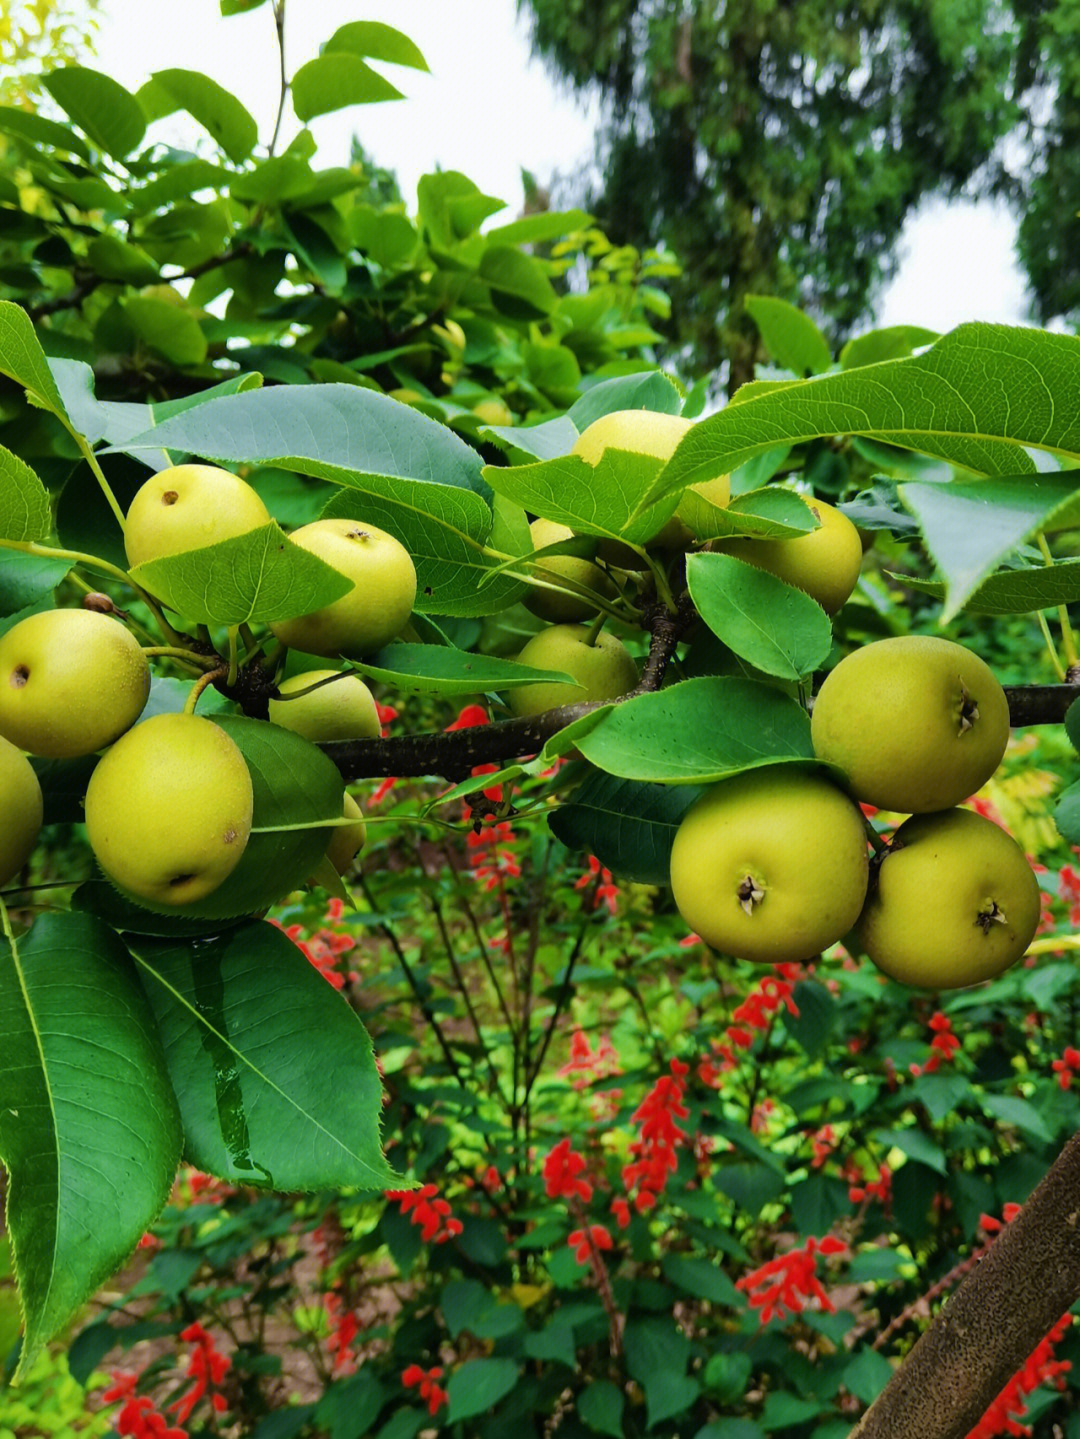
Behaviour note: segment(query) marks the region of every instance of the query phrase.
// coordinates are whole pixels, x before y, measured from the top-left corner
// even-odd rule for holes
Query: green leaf
[[[938,484],[906,483],[897,490],[904,504],[918,519],[926,547],[946,580],[946,599],[941,618],[943,624],[954,618],[969,597],[1013,549],[1041,530],[1070,527],[1080,521],[1080,473],[1066,472],[1058,474],[1011,476]]]
[[[1036,447],[1073,457],[1080,456],[1080,418],[1068,398],[1080,388],[1080,338],[998,325],[969,324],[952,331],[921,355],[786,385],[758,394],[695,424],[662,474],[658,494],[734,468],[771,447],[841,434],[870,436],[898,447],[923,451],[978,474],[1014,474],[1035,469],[1022,447]]]
[[[200,365],[207,357],[207,340],[198,322],[193,315],[165,300],[151,296],[129,295],[122,302],[123,313],[134,334],[148,346],[173,364],[182,367]]]
[[[440,1296],[440,1308],[448,1330],[455,1340],[466,1330],[478,1339],[501,1339],[524,1328],[526,1316],[518,1304],[500,1299],[476,1279],[461,1279],[452,1281],[444,1286]]]
[[[135,567],[131,574],[136,582],[182,616],[197,623],[235,626],[242,623],[278,621],[312,613],[349,593],[355,584],[316,556],[290,541],[274,521],[267,525],[204,548],[148,561]]]
[[[505,207],[505,201],[483,194],[469,178],[459,171],[436,171],[422,176],[417,185],[417,206],[421,229],[427,232],[432,244],[440,250],[451,250],[459,241],[472,236],[486,217]]]
[[[306,158],[295,155],[283,154],[259,160],[252,169],[229,178],[229,191],[235,198],[260,204],[277,204],[303,192],[311,186],[315,174]]]
[[[947,1162],[944,1152],[936,1143],[919,1130],[910,1128],[901,1130],[878,1130],[874,1132],[874,1139],[885,1148],[895,1147],[901,1150],[908,1158],[929,1168],[942,1175],[947,1172]]]
[[[756,324],[767,349],[778,364],[800,376],[825,372],[832,366],[832,356],[827,340],[813,320],[795,306],[781,299],[760,295],[746,295],[744,305]]]
[[[692,1439],[766,1439],[765,1431],[751,1420],[723,1418],[723,1420],[707,1424],[695,1432]]]
[[[979,1099],[982,1110],[1008,1126],[1017,1129],[1038,1143],[1048,1144],[1053,1141],[1054,1135],[1044,1118],[1032,1104],[1021,1097],[1013,1095],[984,1095]]]
[[[970,614],[995,615],[1026,613],[1053,608],[1080,599],[1080,559],[1066,559],[1049,566],[1001,570],[981,582],[960,607]],[[946,584],[903,575],[901,582],[938,599],[946,595]]]
[[[657,507],[645,503],[662,463],[653,457],[608,448],[595,468],[575,454],[537,463],[506,467],[488,466],[482,471],[494,490],[536,515],[565,525],[580,533],[643,542],[658,533],[675,508],[674,497]]]
[[[783,1390],[775,1390],[767,1396],[762,1413],[762,1421],[767,1433],[771,1434],[775,1431],[793,1427],[829,1410],[832,1406],[821,1400],[801,1397]]]
[[[939,332],[915,326],[901,325],[879,328],[848,341],[841,350],[839,359],[842,369],[846,370],[890,360],[907,357],[916,349],[932,343],[940,338]]]
[[[755,767],[786,761],[813,760],[808,716],[797,703],[766,683],[731,677],[703,677],[682,682],[653,694],[642,695],[613,706],[590,732],[577,738],[577,747],[596,767],[625,778],[680,784],[704,784]]]
[[[665,1279],[678,1290],[713,1303],[739,1308],[742,1303],[733,1282],[716,1261],[712,1259],[674,1254],[664,1256],[661,1266]]]
[[[96,236],[87,246],[87,261],[96,273],[103,278],[138,285],[152,284],[160,278],[158,266],[147,254],[138,247],[127,243],[114,234]],[[171,307],[173,315],[177,313],[175,307]]]
[[[793,998],[799,1015],[785,1014],[784,1021],[787,1031],[800,1045],[808,1057],[815,1058],[823,1053],[839,1019],[839,1014],[836,1002],[824,986],[812,981],[801,981],[795,987]]]
[[[220,15],[227,17],[248,12],[260,7],[267,0],[219,0]]]
[[[468,1361],[452,1372],[447,1383],[448,1402],[447,1421],[453,1423],[488,1412],[516,1386],[521,1372],[516,1362],[507,1358],[491,1358]]]
[[[28,465],[7,449],[0,445],[0,538],[22,542],[44,540],[50,532],[52,521],[49,495],[40,479]],[[10,556],[6,554],[2,557],[6,565]]]
[[[1060,796],[1053,812],[1054,821],[1063,838],[1072,845],[1080,845],[1080,781],[1066,788]],[[1071,708],[1075,708],[1075,702]]]
[[[168,98],[169,110],[157,109],[157,115],[167,114],[182,108],[205,128],[231,160],[238,164],[250,155],[258,140],[258,129],[255,119],[235,95],[204,74],[191,70],[175,68],[153,72],[149,83]]]
[[[26,143],[34,151],[44,145],[90,160],[90,151],[84,140],[65,125],[41,116],[34,112],[7,106],[0,106],[0,133],[12,135]]]
[[[26,1327],[19,1371],[26,1373],[46,1342],[65,1326],[99,1286],[127,1259],[166,1201],[181,1153],[181,1126],[153,1018],[137,986],[130,957],[111,929],[89,916],[66,913],[39,916],[25,939],[0,942],[0,1024],[5,1040],[0,1052],[0,1154],[10,1177],[7,1211]]]
[[[301,66],[292,76],[291,89],[294,110],[298,118],[303,121],[356,104],[363,104],[404,98],[399,90],[356,55],[342,51],[337,53],[324,53]]]
[[[48,363],[29,317],[18,305],[8,301],[0,301],[0,373],[5,374],[23,388],[32,403],[55,414],[66,426],[69,422],[65,409]]]
[[[756,1215],[768,1204],[773,1202],[788,1189],[785,1177],[767,1164],[751,1161],[736,1161],[718,1165],[714,1171],[713,1180],[715,1186],[749,1214]]]
[[[71,560],[46,556],[38,556],[19,551],[0,549],[0,616],[7,616],[49,600],[52,592],[61,582],[73,565]],[[4,504],[0,498],[0,510]]]
[[[676,383],[668,376],[658,371],[609,378],[591,385],[583,396],[570,409],[567,416],[581,434],[592,422],[606,414],[625,409],[646,409],[668,414],[679,414],[682,404],[681,393]]]
[[[369,1037],[351,1008],[278,927],[256,921],[219,936],[185,943],[132,939],[133,954],[160,1029],[183,1120],[186,1157],[199,1168],[228,1181],[294,1191],[353,1187],[371,1191],[394,1187],[397,1177],[382,1158],[379,1130],[382,1095]]]
[[[608,1379],[590,1382],[577,1398],[577,1414],[587,1427],[597,1433],[611,1436],[615,1439],[621,1439],[624,1433],[622,1419],[625,1402],[625,1396],[621,1389]]]
[[[861,1347],[844,1368],[841,1382],[846,1388],[866,1405],[871,1404],[893,1375],[893,1367],[884,1356],[868,1346]]]
[[[485,233],[490,243],[512,246],[550,242],[590,226],[593,222],[593,216],[579,209],[573,209],[566,211],[546,211],[531,215],[527,215],[502,225],[490,228]]]
[[[385,682],[398,692],[435,692],[447,696],[485,693],[539,681],[575,684],[572,677],[562,672],[535,669],[512,660],[470,653],[453,647],[428,644],[392,644],[380,651],[369,661],[352,661],[349,666],[367,677]]]
[[[358,1372],[343,1380],[332,1382],[324,1391],[315,1411],[315,1422],[320,1431],[328,1431],[328,1439],[367,1439],[387,1397],[384,1387],[369,1368],[363,1368]]]
[[[778,485],[737,494],[726,507],[714,505],[692,490],[684,491],[678,502],[679,516],[700,540],[743,535],[768,539],[793,538],[809,532],[818,526],[809,507],[793,492]]]
[[[832,642],[831,623],[819,604],[800,590],[773,575],[733,556],[718,554],[694,554],[687,560],[687,584],[701,618],[725,645],[759,671],[795,682],[816,670],[828,656]]]
[[[700,1383],[685,1374],[691,1351],[690,1341],[676,1327],[671,1319],[632,1320],[626,1327],[624,1335],[625,1354],[628,1372],[643,1386],[646,1400],[648,1428],[685,1411],[700,1394]]]
[[[601,864],[628,881],[665,886],[669,883],[671,850],[678,824],[701,791],[691,785],[659,785],[621,779],[596,770],[547,818],[554,835],[569,848],[595,855]]]
[[[498,245],[489,243],[480,259],[479,278],[490,286],[495,303],[512,315],[529,318],[546,316],[555,308],[558,297],[541,263],[521,250],[509,245]]]
[[[108,75],[86,67],[68,66],[45,73],[41,82],[59,106],[88,137],[96,147],[115,159],[122,160],[142,141],[146,128],[146,118],[136,97]]]
[[[410,67],[427,72],[429,68],[420,50],[409,37],[393,27],[378,21],[357,21],[339,27],[321,49],[323,54],[344,52],[366,58]]]

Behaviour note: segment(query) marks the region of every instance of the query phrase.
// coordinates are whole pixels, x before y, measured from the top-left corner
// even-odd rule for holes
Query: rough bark
[[[849,1439],[963,1439],[1044,1336],[1080,1295],[1080,1134],[1071,1139],[1015,1219],[1002,1230],[984,1258],[967,1277],[850,1434]]]

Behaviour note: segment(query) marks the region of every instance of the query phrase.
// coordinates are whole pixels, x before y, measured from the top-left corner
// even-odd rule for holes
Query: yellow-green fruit
[[[506,427],[513,424],[514,418],[513,413],[503,400],[497,399],[487,399],[479,401],[472,409],[472,413],[485,425]]]
[[[937,990],[967,987],[1001,974],[1024,954],[1038,927],[1041,909],[1038,882],[1018,844],[996,824],[968,810],[956,809],[913,817],[900,826],[878,871],[876,882],[858,924],[857,935],[872,962],[886,974],[904,984]]]
[[[310,614],[270,624],[276,637],[291,648],[322,656],[362,657],[394,639],[409,619],[416,594],[416,571],[409,553],[392,535],[364,521],[330,517],[299,528],[289,538],[353,581],[353,589],[331,604]]]
[[[932,636],[903,636],[871,643],[847,655],[827,677],[812,707],[812,737],[816,756],[838,766],[846,776],[849,790],[858,801],[901,813],[922,813],[947,809],[970,797],[989,779],[1002,759],[1009,735],[1009,708],[1002,687],[984,661],[955,642]]]
[[[532,566],[532,573],[539,579],[556,584],[568,581],[583,585],[605,597],[615,594],[612,582],[599,566],[587,559],[571,555],[557,555],[540,559]],[[554,623],[574,623],[596,615],[596,607],[578,595],[531,587],[523,602],[531,612]],[[529,527],[534,549],[538,550],[555,543],[573,538],[573,532],[569,527],[544,519],[535,519]]]
[[[508,706],[517,717],[530,716],[567,704],[613,699],[625,694],[638,683],[637,667],[625,646],[614,636],[601,631],[593,645],[588,644],[589,628],[579,625],[562,624],[550,627],[532,638],[516,658],[529,667],[565,672],[580,682],[578,686],[554,682],[540,682],[514,688],[508,692]]]
[[[43,799],[38,778],[29,761],[18,747],[0,738],[0,885],[6,884],[20,871],[34,848],[43,820]]]
[[[379,737],[381,727],[374,699],[366,685],[358,676],[327,669],[298,673],[278,685],[280,696],[299,696],[294,698],[270,699],[269,704],[269,720],[315,742],[324,742]],[[320,685],[306,694],[298,693],[314,685]]]
[[[71,758],[89,754],[113,742],[136,721],[146,702],[150,686],[149,665],[136,639],[117,619],[91,610],[55,609],[28,616],[0,637],[0,734],[19,748],[47,758]]]
[[[103,871],[130,894],[165,906],[181,906],[209,895],[227,878],[242,857],[251,830],[253,797],[251,777],[240,750],[219,725],[197,715],[162,714],[149,719],[129,731],[99,760],[86,790],[85,811],[88,840]]]
[[[352,796],[346,793],[344,797],[344,816],[356,821],[350,825],[337,827],[333,830],[332,837],[327,847],[326,856],[339,875],[344,875],[364,845],[366,838],[366,825],[360,808]]]
[[[125,550],[131,568],[154,559],[211,546],[268,524],[271,517],[258,493],[248,484],[230,472],[215,466],[185,464],[160,471],[143,484],[132,500],[125,522]]]
[[[862,816],[854,804],[822,775],[782,765],[749,771],[710,787],[690,808],[677,830],[671,856],[671,884],[676,906],[689,927],[716,950],[760,964],[807,960],[843,937],[854,926],[864,902],[868,879],[867,843]]]
[[[792,539],[762,540],[740,538],[716,542],[712,548],[732,555],[772,574],[809,594],[831,615],[840,609],[853,592],[860,572],[863,550],[858,530],[844,514],[821,500],[799,496],[820,522],[817,529]]]
[[[608,448],[648,455],[667,462],[694,422],[678,416],[645,410],[623,410],[609,413],[592,422],[578,437],[570,451],[595,467]],[[608,563],[628,569],[644,569],[646,564],[639,555],[618,541],[602,541],[597,551]],[[670,548],[682,543],[687,528],[673,516],[650,544]]]

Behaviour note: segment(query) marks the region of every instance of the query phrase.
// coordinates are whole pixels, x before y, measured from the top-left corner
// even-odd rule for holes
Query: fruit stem
[[[532,562],[532,555],[512,556],[484,545],[482,552],[485,557],[500,561],[502,569],[521,582],[536,588],[548,590],[557,593],[570,593],[586,600],[599,611],[607,613],[608,617],[627,622],[634,622],[637,618],[637,612],[629,609],[624,605],[614,605],[584,584],[561,576],[557,584],[517,570],[514,565]],[[542,570],[542,562],[538,567]]]
[[[195,683],[185,703],[183,713],[190,715],[194,714],[198,700],[202,693],[211,683],[226,676],[226,671],[223,666],[203,674]]]
[[[1059,681],[1064,682],[1066,675],[1066,671],[1060,659],[1044,613],[1039,611],[1036,615],[1048,652],[1050,660]]]
[[[1078,653],[1074,634],[1070,623],[1066,605],[1060,605],[1057,610],[1062,638],[1062,643],[1065,654],[1066,666],[1071,667],[1078,663]],[[1039,547],[1047,566],[1053,566],[1054,562],[1049,546],[1044,534],[1040,533],[1037,538]]]
[[[216,656],[206,656],[180,647],[151,645],[142,647],[142,653],[148,657],[164,657],[182,660],[188,664],[197,667],[200,674],[208,668],[217,668],[218,661]]]
[[[873,827],[868,819],[864,818],[864,827],[868,840],[876,855],[880,856],[888,852],[888,846],[882,838]]]
[[[607,620],[608,616],[601,612],[592,623],[585,639],[585,644],[591,647],[596,645],[599,636]]]
[[[665,568],[646,551],[642,551],[652,573],[656,585],[657,595],[669,613],[673,615],[677,613],[677,606],[669,584]]]
[[[84,436],[72,428],[72,434],[89,467],[95,476],[107,502],[123,534],[126,524],[126,518],[101,468],[96,456]]]
[[[227,631],[229,658],[227,680],[227,684],[230,688],[234,687],[237,681],[239,664],[238,649],[238,626],[228,626]]]

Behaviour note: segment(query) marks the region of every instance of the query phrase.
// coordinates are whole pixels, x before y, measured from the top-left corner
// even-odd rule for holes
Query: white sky
[[[312,121],[321,165],[343,164],[354,131],[377,163],[396,170],[407,203],[414,205],[417,178],[436,167],[462,170],[487,193],[506,199],[509,208],[493,222],[512,218],[522,203],[520,169],[525,166],[545,184],[556,170],[569,175],[591,156],[596,113],[556,88],[539,62],[530,61],[527,24],[517,18],[515,0],[288,0],[285,56],[290,75],[342,24],[358,19],[381,20],[405,32],[422,50],[433,73],[379,66],[406,97],[404,101],[357,107]],[[908,223],[901,242],[899,274],[878,301],[878,324],[918,324],[944,331],[966,320],[1027,323],[1023,276],[1012,253],[1016,222],[999,205],[932,202]],[[277,105],[277,56],[270,5],[223,21],[216,0],[105,0],[94,65],[135,90],[154,70],[172,67],[199,69],[233,91],[256,116],[264,144],[270,136]],[[161,122],[163,137],[179,141],[183,133],[175,120]],[[300,127],[293,118],[286,137]]]

